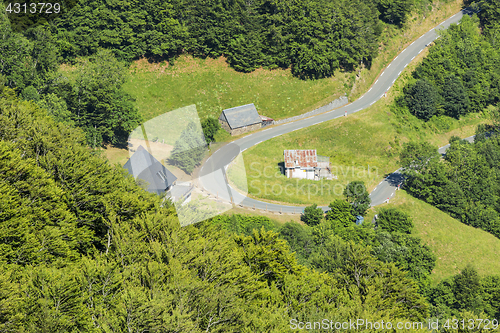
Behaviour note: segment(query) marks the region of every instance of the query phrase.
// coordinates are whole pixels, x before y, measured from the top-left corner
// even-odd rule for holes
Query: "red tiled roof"
[[[259,115],[262,121],[273,121],[274,119],[261,115]]]
[[[285,168],[294,168],[298,166],[302,168],[317,167],[317,157],[316,150],[284,150],[284,154]]]

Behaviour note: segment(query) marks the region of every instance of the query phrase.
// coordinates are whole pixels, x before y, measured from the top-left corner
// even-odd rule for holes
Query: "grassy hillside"
[[[487,232],[466,225],[434,207],[420,200],[414,198],[404,191],[398,191],[396,196],[390,203],[376,207],[375,211],[383,207],[397,207],[410,214],[415,224],[413,234],[418,237],[431,248],[437,257],[436,267],[432,273],[431,277],[434,284],[443,279],[458,273],[469,263],[476,267],[480,275],[488,275],[497,274],[500,270],[500,263],[498,259],[500,255],[500,240]]]
[[[349,182],[355,180],[364,181],[370,191],[388,174],[399,168],[398,159],[403,143],[412,140],[423,139],[438,146],[446,145],[451,136],[467,137],[474,134],[477,124],[487,121],[482,114],[470,114],[459,120],[449,118],[433,119],[427,123],[412,116],[400,115],[391,111],[390,106],[393,102],[394,97],[398,95],[411,73],[425,55],[425,50],[405,69],[387,95],[372,106],[360,112],[290,133],[264,142],[245,151],[243,155],[248,179],[248,189],[251,196],[273,201],[281,201],[298,204],[316,204],[326,205],[341,195],[344,187]],[[333,172],[339,179],[321,182],[304,180],[289,179],[280,173],[280,166],[283,161],[283,153],[284,149],[316,149],[318,155],[329,156]]]
[[[203,60],[183,56],[173,64],[162,63],[150,64],[144,60],[135,62],[131,68],[131,75],[124,89],[136,98],[138,108],[146,121],[166,112],[192,104],[196,104],[201,119],[208,115],[218,116],[222,109],[253,102],[261,114],[277,119],[285,118],[304,113],[326,104],[346,93],[351,100],[358,98],[373,83],[380,72],[404,47],[447,17],[451,16],[460,9],[462,1],[452,1],[448,3],[437,3],[424,9],[424,14],[416,15],[410,19],[406,28],[402,31],[388,25],[382,35],[379,54],[370,67],[354,73],[337,72],[334,77],[318,80],[300,80],[292,76],[290,70],[267,70],[261,69],[249,74],[240,73],[228,67],[224,58]]]

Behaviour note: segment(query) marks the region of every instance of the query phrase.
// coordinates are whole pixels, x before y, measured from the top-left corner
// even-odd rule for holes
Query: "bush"
[[[364,182],[360,181],[353,181],[348,184],[343,193],[346,197],[348,202],[352,205],[353,209],[352,215],[356,216],[366,216],[366,211],[370,208],[371,200],[364,184]]]
[[[412,229],[414,225],[412,220],[410,216],[406,213],[398,209],[394,208],[389,208],[387,209],[381,209],[381,211],[378,215],[377,224],[379,228],[386,230],[390,232],[398,232],[410,234]]]
[[[221,127],[217,119],[212,117],[208,117],[201,123],[202,127],[203,133],[207,142],[207,143],[214,142],[216,133],[221,129]]]
[[[307,207],[304,209],[304,213],[301,217],[301,221],[310,226],[313,226],[319,224],[324,215],[323,211],[321,208],[317,208],[317,207],[316,203],[311,206]]]

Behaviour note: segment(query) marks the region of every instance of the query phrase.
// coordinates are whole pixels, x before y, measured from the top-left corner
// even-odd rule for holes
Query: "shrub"
[[[387,209],[381,209],[381,211],[378,215],[377,224],[379,228],[386,230],[390,232],[398,232],[405,233],[409,234],[414,225],[412,220],[410,216],[406,213],[398,209],[394,208],[389,208]]]

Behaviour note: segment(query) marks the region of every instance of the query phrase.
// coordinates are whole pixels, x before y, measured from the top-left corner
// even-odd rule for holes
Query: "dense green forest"
[[[411,12],[428,10],[429,0],[387,0],[374,1],[316,0],[201,1],[197,0],[137,1],[82,0],[77,2],[65,0],[63,15],[36,18],[27,15],[25,20],[15,15],[7,15],[0,1],[0,52],[2,56],[0,67],[0,83],[14,89],[24,100],[32,100],[49,109],[56,119],[71,122],[85,131],[88,145],[100,146],[104,143],[123,144],[124,137],[142,121],[130,98],[122,89],[126,66],[132,60],[145,57],[153,61],[167,60],[172,64],[180,54],[189,54],[199,57],[214,57],[225,56],[229,64],[238,71],[249,72],[261,66],[267,68],[291,68],[294,75],[306,79],[332,76],[337,69],[350,71],[359,66],[369,66],[378,51],[380,34],[388,24],[401,29]],[[75,65],[78,70],[75,76],[68,77],[57,70],[62,63]]]
[[[423,321],[427,318],[491,318],[500,316],[500,276],[478,276],[473,267],[464,267],[461,273],[432,287],[429,280],[437,258],[423,242],[411,234],[413,222],[406,213],[397,209],[381,210],[376,226],[369,221],[356,226],[356,216],[365,214],[369,204],[366,188],[359,197],[347,191],[344,200],[333,201],[327,214],[315,206],[308,207],[303,217],[304,225],[291,222],[279,225],[267,218],[247,215],[223,215],[181,229],[172,203],[145,191],[120,167],[111,165],[95,148],[105,142],[119,144],[142,120],[131,98],[122,91],[129,61],[142,57],[173,61],[182,52],[202,57],[224,56],[236,70],[247,72],[259,67],[291,67],[294,74],[305,79],[327,77],[337,69],[350,70],[369,63],[377,55],[378,37],[386,23],[402,27],[411,12],[429,3],[425,1],[393,0],[368,1],[318,0],[197,1],[183,0],[138,2],[81,0],[65,15],[53,18],[49,24],[24,29],[20,21],[10,22],[4,12],[0,13],[0,293],[0,332],[286,332],[292,319],[306,321],[363,319]],[[499,102],[499,0],[484,0],[477,20],[467,18],[441,35],[398,102],[400,108],[424,119],[442,115],[457,117]],[[424,143],[409,143],[400,157],[407,172],[406,190],[466,223],[500,236],[500,137],[496,135],[499,122],[490,127],[480,127],[474,145],[454,138],[444,160],[436,152],[436,148]],[[66,78],[57,70],[65,62],[77,68]],[[205,120],[204,132],[212,139],[210,120]],[[183,166],[189,170],[198,163],[198,159]]]
[[[103,142],[122,143],[127,139],[130,132],[137,127],[141,120],[137,109],[129,95],[123,92],[122,86],[125,79],[126,67],[116,59],[112,52],[108,50],[100,50],[92,56],[87,58],[78,60],[78,69],[72,78],[65,77],[57,71],[60,61],[60,52],[55,43],[55,39],[47,28],[43,26],[36,27],[27,32],[26,36],[12,31],[6,16],[3,11],[0,15],[0,53],[2,57],[0,68],[0,85],[13,88],[22,99],[34,102],[41,107],[45,108],[54,119],[83,129],[86,134],[87,143],[92,146],[101,146]]]
[[[489,25],[483,34],[479,33],[481,28],[479,19],[464,16],[459,25],[452,25],[447,30],[440,32],[441,37],[435,41],[435,45],[430,48],[429,54],[422,62],[413,73],[413,78],[408,84],[404,93],[399,100],[399,108],[408,108],[410,113],[421,119],[428,120],[432,117],[447,116],[457,118],[471,112],[480,112],[488,105],[496,105],[500,100],[500,54],[497,41],[498,21],[492,15],[496,13],[486,8],[480,12],[483,24]],[[491,8],[497,9],[500,4],[497,0],[496,4],[490,3]]]
[[[295,253],[299,263],[321,271],[335,272],[341,258],[335,258],[333,243],[346,242],[356,249],[365,251],[382,262],[393,263],[399,268],[407,273],[408,277],[418,283],[422,294],[429,285],[429,276],[435,265],[436,258],[428,247],[422,243],[418,238],[408,235],[408,230],[403,228],[387,228],[383,221],[398,221],[394,214],[402,215],[404,221],[412,224],[411,219],[403,212],[393,209],[386,210],[379,214],[379,227],[375,229],[370,221],[360,226],[355,224],[354,208],[347,201],[337,200],[331,203],[329,212],[325,215],[320,208],[309,207],[305,214],[307,221],[312,222],[309,217],[319,216],[318,220],[305,226],[294,222],[288,222],[281,226],[275,226],[267,218],[218,216],[212,221],[233,232],[251,235],[253,229],[262,228],[278,232],[282,238],[286,240]]]
[[[429,285],[429,275],[434,267],[436,258],[427,246],[414,236],[409,235],[414,223],[404,211],[393,208],[381,209],[377,221],[377,227],[368,222],[360,226],[355,224],[352,207],[347,201],[338,200],[330,205],[332,213],[325,215],[320,208],[309,207],[306,220],[315,221],[318,215],[320,219],[309,226],[293,222],[277,224],[265,217],[245,215],[219,216],[213,219],[212,222],[235,234],[252,235],[255,229],[269,230],[279,233],[280,237],[286,240],[296,256],[299,263],[316,270],[338,274],[340,266],[347,265],[358,250],[376,258],[380,262],[393,263],[419,285],[419,293],[425,296],[429,304],[429,317],[443,321],[452,318],[468,318],[475,315],[484,318],[498,318],[500,306],[500,275],[479,276],[473,266],[465,266],[460,273],[445,280],[434,286]],[[349,250],[338,247],[339,243],[349,244]],[[349,261],[341,263],[342,259]]]
[[[279,238],[279,233],[263,229],[236,235],[217,227],[214,221],[181,228],[171,205],[144,191],[121,169],[86,147],[83,133],[53,119],[33,102],[20,101],[11,89],[3,88],[0,94],[0,170],[1,201],[0,264],[2,268],[0,302],[0,328],[4,331],[55,332],[112,332],[135,331],[168,332],[286,331],[291,318],[312,320],[322,318],[347,319],[357,314],[369,319],[396,319],[423,320],[428,314],[428,306],[416,283],[392,263],[377,259],[366,247],[345,240],[326,230],[320,237],[323,250],[338,254],[327,263],[322,263],[318,252],[312,269],[299,264],[286,241]],[[345,223],[334,219],[329,223]]]
[[[484,312],[490,318],[500,318],[500,275],[480,277],[476,271],[472,266],[468,266],[463,269],[461,273],[441,282],[429,292],[429,298],[431,305],[431,314],[436,317],[441,318],[450,318],[455,315],[461,310],[466,309],[467,311]]]

